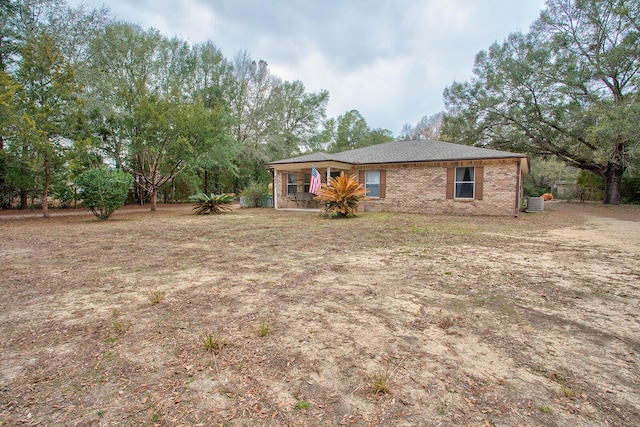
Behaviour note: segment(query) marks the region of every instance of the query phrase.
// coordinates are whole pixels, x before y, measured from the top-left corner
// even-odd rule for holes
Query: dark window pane
[[[292,196],[297,194],[297,174],[287,174],[287,195]]]
[[[456,186],[456,198],[473,198],[473,183],[457,183]]]

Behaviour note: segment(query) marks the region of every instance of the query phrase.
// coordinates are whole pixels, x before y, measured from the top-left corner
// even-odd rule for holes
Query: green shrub
[[[53,189],[55,198],[59,203],[61,208],[69,208],[76,199],[77,201],[77,195],[75,186],[64,183],[57,184],[59,185],[54,185]]]
[[[587,200],[603,200],[605,191],[605,183],[602,177],[592,172],[585,170],[581,170],[576,179],[578,195],[582,201]]]
[[[75,183],[78,187],[80,196],[85,206],[100,220],[107,220],[111,214],[124,205],[133,181],[132,176],[120,170],[113,169],[103,166],[98,168],[92,169],[83,173],[76,178]]]
[[[268,194],[268,186],[263,184],[253,183],[251,185],[244,189],[238,195],[245,200],[245,204],[249,207],[253,207],[260,206],[261,200],[264,196]]]
[[[623,203],[631,203],[636,204],[640,203],[640,176],[623,176],[621,184],[621,198]]]
[[[223,193],[219,195],[212,194],[208,195],[202,193],[190,196],[190,201],[194,204],[193,208],[193,212],[198,215],[205,214],[218,214],[230,211],[232,210],[231,204],[234,199],[234,195]]]

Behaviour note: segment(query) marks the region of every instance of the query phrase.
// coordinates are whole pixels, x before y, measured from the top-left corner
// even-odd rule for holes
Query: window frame
[[[286,176],[286,180],[287,184],[286,193],[287,196],[296,196],[298,191],[298,177],[297,173],[287,173]]]
[[[461,166],[459,167],[455,167],[454,172],[454,199],[465,200],[474,200],[476,195],[476,166]],[[458,178],[458,171],[464,169],[471,169],[473,177],[469,180],[464,180],[464,171],[463,173],[463,177],[460,181]],[[462,189],[471,187],[471,196],[466,196],[463,194],[467,193]]]
[[[372,198],[381,198],[381,189],[382,185],[381,180],[382,179],[380,170],[365,170],[364,183],[364,187],[367,192],[367,197]],[[369,181],[369,173],[377,173],[377,182],[373,182]],[[369,191],[372,187],[375,188],[377,187],[377,195],[371,195],[370,191]]]

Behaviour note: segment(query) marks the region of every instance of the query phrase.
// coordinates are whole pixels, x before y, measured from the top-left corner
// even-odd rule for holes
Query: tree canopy
[[[0,0],[0,206],[27,206],[29,200],[40,202],[46,215],[50,188],[74,191],[73,180],[86,170],[106,165],[129,173],[135,180],[130,196],[140,202],[150,201],[153,210],[158,198],[187,200],[189,195],[201,192],[237,192],[257,182],[264,183],[271,178],[263,165],[268,161],[294,156],[310,150],[351,148],[391,140],[388,130],[370,129],[355,109],[336,119],[325,117],[329,94],[326,90],[310,93],[301,81],[285,81],[272,74],[266,61],[253,59],[247,52],[239,52],[229,61],[212,41],[191,44],[177,37],[170,38],[153,29],[115,20],[106,8],[69,7],[64,0]]]
[[[503,43],[495,43],[476,57],[472,80],[463,83],[457,82],[445,90],[444,96],[447,109],[442,130],[443,135],[451,141],[556,157],[568,165],[593,172],[605,180],[605,203],[619,204],[621,178],[640,142],[640,95],[638,91],[640,64],[640,7],[638,1],[622,0],[548,0],[546,7],[528,33],[513,33]]]

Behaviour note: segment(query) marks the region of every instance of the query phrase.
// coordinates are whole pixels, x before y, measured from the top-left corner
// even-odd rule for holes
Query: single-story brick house
[[[502,151],[430,140],[413,140],[409,141],[395,141],[337,153],[314,153],[268,163],[274,178],[273,192],[275,209],[300,206],[301,201],[305,201],[305,207],[317,207],[317,202],[311,201],[308,193],[312,166],[318,170],[325,183],[328,176],[337,176],[343,171],[348,174],[355,174],[368,191],[367,199],[359,205],[360,212],[398,212],[467,215],[490,215],[517,216],[520,210],[523,194],[523,175],[529,173],[529,158],[525,155]]]

